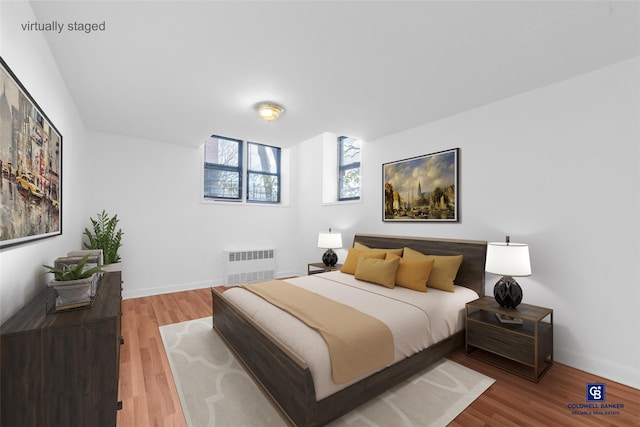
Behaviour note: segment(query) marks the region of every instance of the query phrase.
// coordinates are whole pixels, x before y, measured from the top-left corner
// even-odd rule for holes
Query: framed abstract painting
[[[383,164],[383,221],[428,222],[459,222],[458,178],[459,174],[459,147],[448,150],[424,155],[407,159]]]
[[[62,136],[1,57],[0,57],[0,249],[62,234]]]

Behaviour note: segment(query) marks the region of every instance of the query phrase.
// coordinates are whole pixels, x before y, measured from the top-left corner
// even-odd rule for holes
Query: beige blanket
[[[389,328],[382,322],[349,306],[282,281],[276,280],[241,286],[297,318],[322,335],[327,344],[331,361],[333,381],[337,384],[342,384],[375,370],[382,369],[394,360],[394,352],[393,337]]]

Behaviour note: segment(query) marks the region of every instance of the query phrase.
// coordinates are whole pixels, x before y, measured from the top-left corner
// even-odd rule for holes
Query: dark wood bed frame
[[[222,288],[212,288],[213,308],[213,326],[273,400],[296,426],[315,426],[324,425],[351,411],[376,396],[416,374],[460,346],[464,344],[464,330],[424,350],[321,400],[316,402],[314,383],[307,363],[280,341],[243,313],[230,301],[224,297]],[[357,234],[353,240],[373,248],[399,248],[408,247],[426,254],[439,255],[465,255],[454,283],[474,290],[482,297],[484,292],[486,241],[456,240]]]

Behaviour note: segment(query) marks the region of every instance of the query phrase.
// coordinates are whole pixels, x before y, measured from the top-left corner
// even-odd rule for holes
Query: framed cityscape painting
[[[62,234],[62,136],[10,69],[4,60],[0,58],[0,248],[3,248]]]
[[[459,222],[458,180],[459,172],[459,147],[448,150],[407,159],[383,164],[383,221],[434,222]]]

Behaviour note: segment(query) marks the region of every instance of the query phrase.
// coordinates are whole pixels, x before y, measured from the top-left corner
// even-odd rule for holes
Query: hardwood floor
[[[449,425],[454,427],[489,426],[640,426],[640,391],[557,363],[552,367],[538,384],[526,380],[466,356],[463,350],[458,350],[448,357],[454,361],[496,379],[495,383]],[[203,317],[211,315],[211,297],[209,288],[190,291],[133,299],[123,301],[122,329],[125,342],[121,349],[120,385],[119,395],[124,407],[118,414],[118,427],[170,426],[174,427],[186,425],[158,329],[159,326]],[[623,408],[609,410],[619,412],[619,415],[572,415],[572,411],[594,411],[587,409],[569,409],[570,404],[586,404],[586,383],[604,383],[606,387],[606,404],[624,404]]]
[[[121,427],[167,426],[180,427],[186,425],[175,386],[159,332],[159,326],[210,316],[212,312],[211,293],[209,289],[197,290],[124,300],[122,302],[122,332],[125,342],[121,349],[119,397],[124,406],[118,413],[117,425]]]

